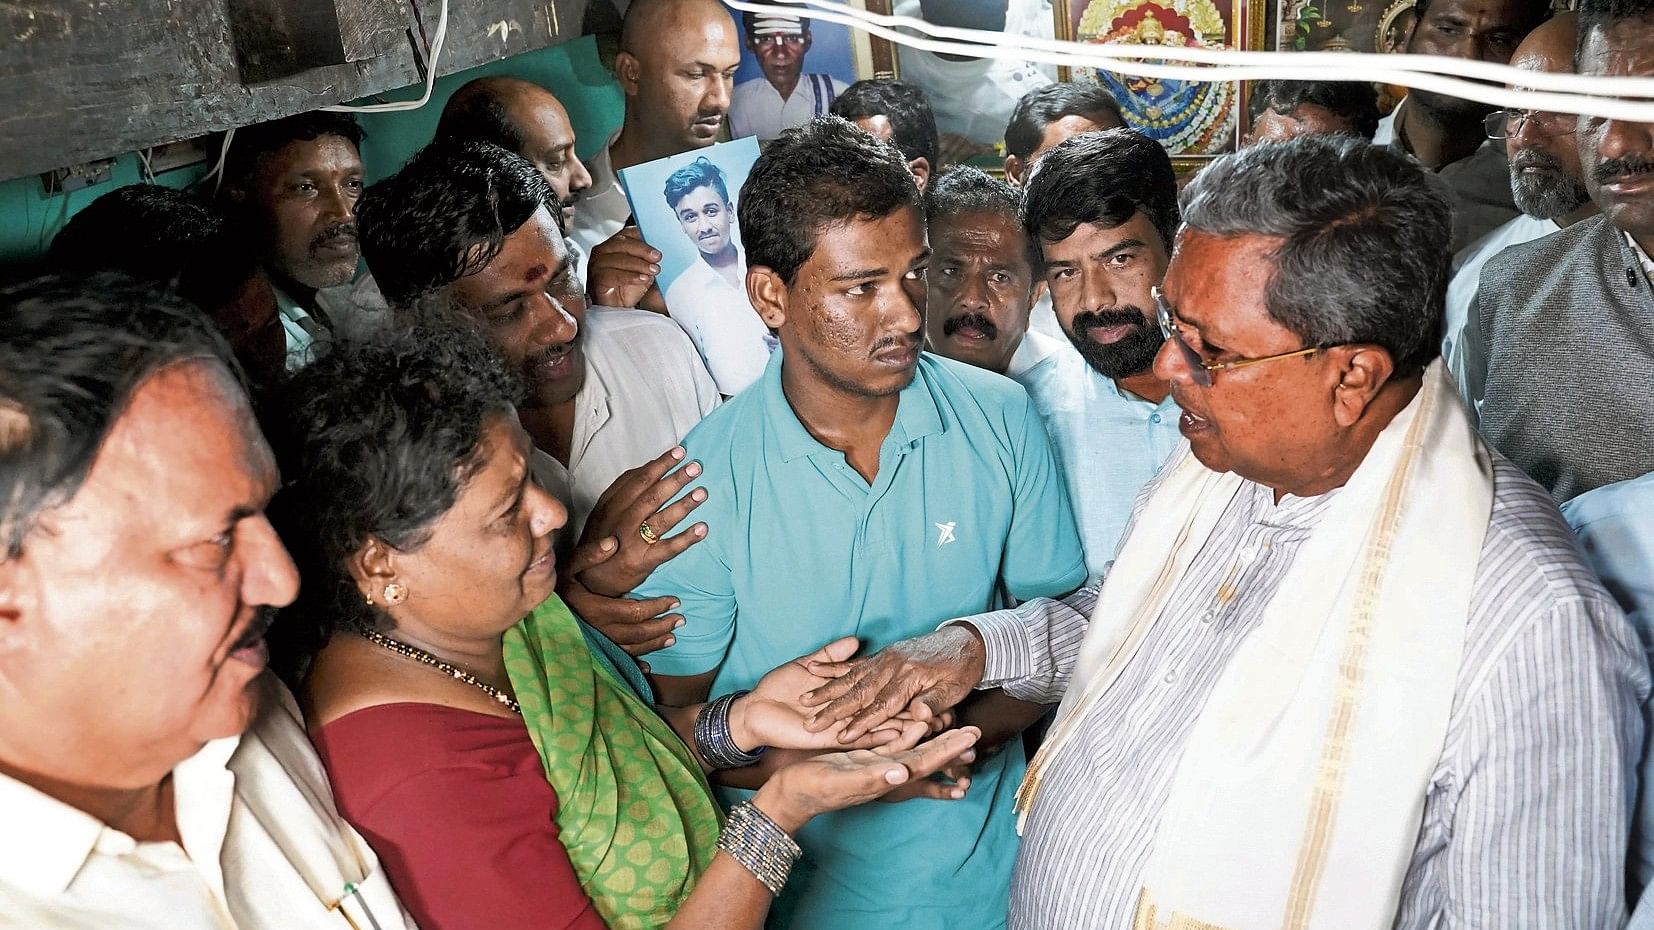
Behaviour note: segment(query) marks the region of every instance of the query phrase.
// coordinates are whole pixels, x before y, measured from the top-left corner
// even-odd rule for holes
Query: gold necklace
[[[430,653],[371,630],[357,631],[365,639],[388,650],[441,671],[453,678],[477,688],[514,713],[521,716],[521,710],[517,701],[505,692],[481,680],[471,672],[447,662]]]

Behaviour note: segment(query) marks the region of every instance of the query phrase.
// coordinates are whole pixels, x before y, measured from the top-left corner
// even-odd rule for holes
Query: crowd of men
[[[897,80],[836,88],[830,112],[770,140],[736,202],[746,278],[728,282],[729,219],[693,302],[655,287],[662,257],[636,230],[616,171],[724,139],[743,40],[784,59],[783,22],[747,31],[715,0],[633,0],[614,67],[626,99],[622,126],[585,162],[558,90],[507,76],[475,79],[448,99],[431,143],[385,180],[365,185],[360,130],[347,114],[314,112],[237,131],[213,198],[143,184],[110,192],[71,219],[49,250],[53,274],[0,295],[0,928],[330,926],[342,895],[361,894],[387,930],[401,913],[368,845],[338,816],[292,703],[264,670],[261,635],[302,582],[261,511],[278,482],[252,415],[271,389],[323,353],[436,308],[477,328],[521,381],[533,477],[569,510],[557,555],[605,535],[642,584],[622,592],[562,571],[556,589],[577,616],[639,660],[663,704],[683,707],[754,685],[769,669],[849,634],[864,647],[800,704],[856,733],[902,711],[982,728],[981,752],[956,800],[923,793],[817,818],[797,836],[806,856],[769,917],[773,927],[1654,928],[1654,800],[1646,799],[1654,556],[1654,125],[1511,109],[1416,90],[1381,120],[1371,86],[1330,82],[1255,83],[1243,149],[1180,181],[1164,148],[1126,128],[1115,101],[1096,85],[1046,82],[1020,99],[1003,128],[1003,174],[948,163],[926,94]],[[1654,3],[1589,0],[1553,16],[1544,0],[1417,0],[1405,50],[1581,75],[1654,77]],[[173,290],[228,341],[250,384],[177,361],[200,353],[135,312],[127,334],[64,330],[110,283],[109,271]],[[676,308],[717,317],[723,293],[745,315],[725,326],[731,362],[697,351]],[[714,783],[725,806],[743,800],[790,756],[778,750]],[[678,186],[727,211],[733,199],[721,176],[694,168]],[[615,514],[657,511],[683,496],[695,503],[679,526],[620,524]],[[719,392],[723,365],[746,366],[744,391]],[[691,480],[649,469],[667,452]],[[138,392],[121,368],[156,371]]]

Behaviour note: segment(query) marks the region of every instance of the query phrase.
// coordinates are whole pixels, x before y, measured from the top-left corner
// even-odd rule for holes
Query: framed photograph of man
[[[1262,49],[1267,26],[1266,0],[1054,0],[1058,34],[1074,41],[1176,47]],[[1099,69],[1087,69],[1071,78],[1094,81],[1108,88],[1120,103],[1127,125],[1163,143],[1180,169],[1193,168],[1208,159],[1237,149],[1245,127],[1245,90],[1239,82],[1202,82],[1140,78]]]
[[[894,77],[894,55],[888,43],[848,26],[785,13],[747,13],[730,9],[741,30],[743,44],[742,59],[735,81],[729,117],[731,138],[753,136],[764,142],[827,112],[834,98],[853,82],[867,77]],[[847,0],[847,5],[880,13],[889,12],[889,0]]]
[[[643,239],[662,254],[656,284],[664,298],[669,315],[689,335],[723,394],[733,395],[759,377],[776,342],[749,303],[745,287],[746,261],[736,214],[740,189],[760,155],[757,140],[750,136],[619,170],[618,175]]]

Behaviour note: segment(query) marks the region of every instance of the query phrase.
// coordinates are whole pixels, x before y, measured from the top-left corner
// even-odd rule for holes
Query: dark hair
[[[1287,117],[1300,106],[1312,105],[1321,107],[1350,123],[1353,132],[1368,140],[1374,137],[1380,117],[1378,112],[1376,92],[1371,84],[1361,82],[1325,81],[1261,80],[1253,83],[1250,93],[1248,123],[1255,122],[1266,109]]]
[[[498,146],[479,142],[435,142],[416,153],[398,173],[367,188],[356,205],[356,218],[362,255],[389,304],[406,307],[423,295],[435,293],[486,267],[498,254],[505,238],[520,228],[553,198],[552,188],[532,163]],[[549,214],[561,225],[559,210]]]
[[[222,179],[228,187],[246,187],[266,157],[293,142],[314,140],[329,135],[343,138],[359,150],[365,134],[351,114],[318,110],[236,129],[225,161]]]
[[[284,480],[269,509],[270,518],[298,564],[304,583],[298,598],[272,630],[272,649],[289,669],[321,647],[334,630],[372,628],[381,617],[360,595],[347,563],[371,538],[399,550],[415,549],[429,539],[434,523],[449,510],[483,461],[481,443],[488,415],[511,411],[522,395],[520,386],[478,330],[442,304],[421,305],[409,326],[385,327],[360,340],[332,342],[322,356],[297,373],[263,409],[263,423]]]
[[[961,165],[948,169],[929,184],[924,195],[927,223],[933,230],[940,220],[971,214],[991,214],[1007,219],[1022,233],[1029,267],[1037,276],[1041,267],[1039,248],[1021,226],[1020,211],[1023,197],[1020,191],[974,167]]]
[[[940,148],[939,133],[932,107],[925,92],[916,86],[893,80],[861,80],[851,85],[832,102],[829,113],[851,121],[883,115],[890,121],[892,131],[891,140],[908,161],[924,157],[933,170],[940,168]]]
[[[75,214],[53,240],[47,259],[53,271],[79,276],[102,270],[117,270],[173,291],[209,313],[233,301],[258,270],[254,254],[243,246],[243,238],[235,233],[228,215],[190,193],[150,184],[134,184],[107,192]]]
[[[667,179],[664,186],[664,195],[668,204],[675,210],[677,202],[696,189],[707,186],[714,187],[726,204],[730,200],[723,171],[706,157],[702,156],[685,166],[674,171]]]
[[[1623,20],[1635,20],[1654,21],[1654,0],[1580,0],[1577,8],[1578,22],[1575,59],[1576,71],[1579,67],[1588,37],[1593,30],[1607,28]]]
[[[228,346],[201,311],[151,284],[114,271],[82,277],[48,276],[0,291],[0,543],[6,558],[15,558],[42,513],[75,497],[111,430],[142,383],[151,375],[175,363],[203,358],[221,363],[244,388],[246,384]],[[187,442],[189,437],[164,437],[165,442]]]
[[[1265,300],[1270,317],[1314,347],[1363,342],[1383,346],[1393,358],[1398,377],[1416,373],[1438,356],[1450,257],[1453,199],[1445,183],[1405,154],[1345,135],[1307,135],[1276,144],[1254,147],[1215,160],[1193,179],[1183,195],[1185,227],[1218,236],[1256,235],[1281,238]]]
[[[1023,224],[1037,244],[1065,240],[1081,224],[1098,224],[1113,228],[1127,222],[1136,212],[1143,212],[1160,235],[1169,254],[1179,222],[1178,192],[1175,173],[1165,149],[1154,141],[1128,128],[1081,134],[1066,140],[1045,153],[1024,185]]]
[[[903,208],[920,206],[919,190],[905,161],[892,145],[875,139],[841,117],[828,115],[783,133],[761,154],[740,193],[738,219],[750,266],[769,266],[789,285],[813,251],[820,231],[834,223],[886,217]]]
[[[1118,103],[1110,92],[1098,85],[1072,82],[1064,82],[1042,86],[1022,96],[1013,111],[1005,131],[1005,147],[1008,154],[1026,160],[1037,150],[1049,125],[1070,116],[1089,116],[1101,113],[1111,114],[1120,126],[1126,123]]]

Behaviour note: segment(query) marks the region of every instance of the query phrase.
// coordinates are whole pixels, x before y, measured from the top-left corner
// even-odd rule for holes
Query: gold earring
[[[374,606],[375,602],[371,594],[365,596],[365,601],[368,606]]]
[[[397,582],[391,582],[384,586],[382,594],[387,604],[393,606],[398,605],[405,601],[409,593],[406,586]]]

